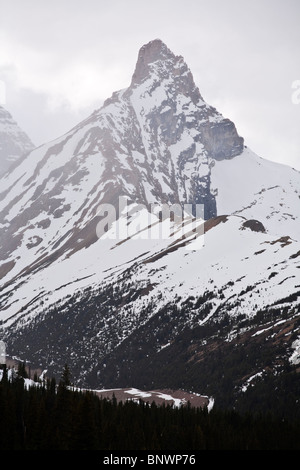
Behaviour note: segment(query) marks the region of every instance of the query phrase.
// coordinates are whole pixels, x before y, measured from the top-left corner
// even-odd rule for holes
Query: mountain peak
[[[166,45],[163,41],[159,39],[155,39],[142,46],[139,51],[138,58],[136,66],[135,71],[132,78],[132,83],[139,83],[148,75],[149,71],[149,65],[159,60],[166,60],[170,59],[175,61],[176,57],[170,49]]]
[[[171,56],[175,57],[174,55],[166,45],[161,39],[154,39],[141,47],[139,51],[139,60],[143,60],[149,63],[153,62],[162,58],[166,58]]]
[[[155,39],[144,45],[139,49],[138,58],[130,87],[129,88],[130,92],[134,88],[140,85],[149,78],[153,77],[153,85],[155,89],[159,82],[160,83],[167,79],[169,79],[176,83],[176,89],[186,96],[190,96],[191,100],[195,104],[203,100],[198,88],[195,84],[192,73],[181,55],[175,55],[161,39]]]
[[[4,107],[0,106],[0,176],[6,172],[12,165],[16,161],[22,156],[33,150],[34,146],[27,134],[21,129],[8,111]]]

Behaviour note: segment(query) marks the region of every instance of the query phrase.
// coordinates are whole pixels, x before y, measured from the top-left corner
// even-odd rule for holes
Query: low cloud
[[[184,5],[177,0],[153,1],[146,5],[135,0],[110,2],[88,0],[84,3],[74,0],[55,1],[48,3],[33,0],[8,2],[0,1],[1,12],[0,55],[0,80],[5,84],[7,108],[32,139],[39,144],[62,134],[86,117],[115,91],[129,86],[139,48],[150,40],[160,37],[175,54],[182,55],[191,69],[201,93],[206,101],[235,122],[236,126],[253,150],[265,157],[290,164],[300,169],[299,154],[300,105],[292,104],[292,83],[300,78],[300,66],[298,58],[300,3],[296,0],[255,0],[246,3],[235,0],[190,0]]]

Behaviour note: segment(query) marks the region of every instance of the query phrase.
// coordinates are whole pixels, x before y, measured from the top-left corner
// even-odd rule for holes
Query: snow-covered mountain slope
[[[253,321],[259,311],[284,311],[288,308],[288,314],[283,317],[270,313],[272,320],[261,326],[261,330],[272,329],[282,323],[282,328],[299,317],[300,293],[299,273],[300,263],[300,243],[288,237],[278,237],[264,232],[259,222],[238,216],[221,216],[205,222],[205,234],[198,237],[198,245],[194,239],[172,241],[164,240],[131,239],[121,242],[117,240],[101,240],[65,261],[57,260],[46,270],[40,271],[29,279],[24,278],[22,286],[18,288],[19,300],[7,291],[7,321],[3,321],[4,337],[14,352],[51,369],[51,364],[62,366],[64,361],[70,362],[76,370],[76,377],[82,385],[103,386],[113,386],[105,381],[105,364],[129,341],[135,351],[139,350],[133,337],[140,332],[139,336],[146,343],[149,335],[156,335],[154,349],[157,354],[173,343],[177,335],[186,329],[199,327],[228,317],[232,323],[232,329],[226,333],[226,341],[235,341],[241,320]],[[294,359],[296,351],[292,348],[288,356]],[[140,330],[151,330],[144,336]],[[287,334],[286,342],[291,347]]]
[[[95,364],[117,350],[140,328],[145,328],[171,304],[180,312],[168,333],[157,339],[157,351],[167,345],[182,328],[198,326],[228,313],[235,322],[241,315],[251,320],[261,309],[284,304],[289,297],[290,312],[299,307],[299,221],[300,173],[290,168],[264,160],[245,147],[233,124],[204,101],[183,58],[174,55],[161,40],[155,40],[141,48],[130,86],[116,93],[98,110],[63,136],[34,150],[1,179],[0,209],[1,237],[0,241],[1,315],[3,337],[18,355],[55,364],[72,360],[83,383],[87,378],[87,369],[99,373]],[[182,240],[181,223],[177,220],[171,224],[173,236],[162,236],[155,230],[169,225],[170,219],[160,222],[155,211],[161,204],[192,204],[194,216],[197,205],[204,205],[204,220],[198,218],[196,234],[185,225],[186,238]],[[105,211],[112,207],[116,209],[116,221],[100,240],[99,232]],[[125,237],[114,237],[117,222],[127,230]],[[127,214],[119,198],[127,198]],[[156,331],[165,330],[162,323]]]
[[[249,148],[245,148],[241,155],[229,161],[221,161],[216,163],[211,172],[211,189],[215,195],[218,215],[225,214],[232,214],[241,215],[247,218],[259,219],[269,233],[280,235],[288,235],[296,240],[300,240],[300,222],[299,218],[300,196],[299,173],[287,166],[272,162],[257,156]]]
[[[17,123],[13,119],[11,115],[7,110],[0,106],[0,175],[4,174],[8,169],[12,167],[13,163],[19,159],[19,158],[33,150],[34,146],[25,132],[21,130]]]

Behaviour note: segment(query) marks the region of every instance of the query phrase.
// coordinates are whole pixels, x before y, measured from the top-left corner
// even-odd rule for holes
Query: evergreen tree
[[[21,362],[23,363],[19,363],[18,368],[17,374],[19,378],[20,377],[24,378],[28,378],[28,374],[26,368],[25,362]]]
[[[64,387],[67,387],[71,385],[71,375],[70,370],[67,364],[65,364],[62,374],[60,382],[60,385]]]
[[[222,410],[215,407],[211,412],[188,405],[179,409],[168,406],[131,402],[119,403],[115,396],[113,400],[101,399],[92,393],[72,390],[67,386],[69,374],[68,367],[64,371],[64,379],[57,388],[54,379],[27,389],[24,385],[23,378],[18,377],[11,381],[4,378],[8,376],[6,367],[2,367],[3,371],[0,383],[0,450],[160,450],[227,450],[300,450],[300,420],[297,414],[291,419],[282,419],[282,415],[275,411],[256,413],[251,412],[243,413],[230,409]],[[285,387],[289,382],[298,388],[298,376],[290,375],[278,381],[279,386],[283,380]]]

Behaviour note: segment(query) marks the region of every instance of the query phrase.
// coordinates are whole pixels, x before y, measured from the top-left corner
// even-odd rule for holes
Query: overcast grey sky
[[[5,106],[37,146],[60,136],[87,116],[115,91],[129,86],[140,46],[156,38],[161,38],[175,54],[182,55],[193,73],[194,79],[204,99],[224,115],[234,121],[239,132],[245,139],[245,144],[258,154],[268,159],[284,163],[300,170],[300,102],[300,93],[291,87],[300,83],[300,0],[128,0],[53,0],[49,2],[38,0],[0,0],[0,83],[5,84]]]

